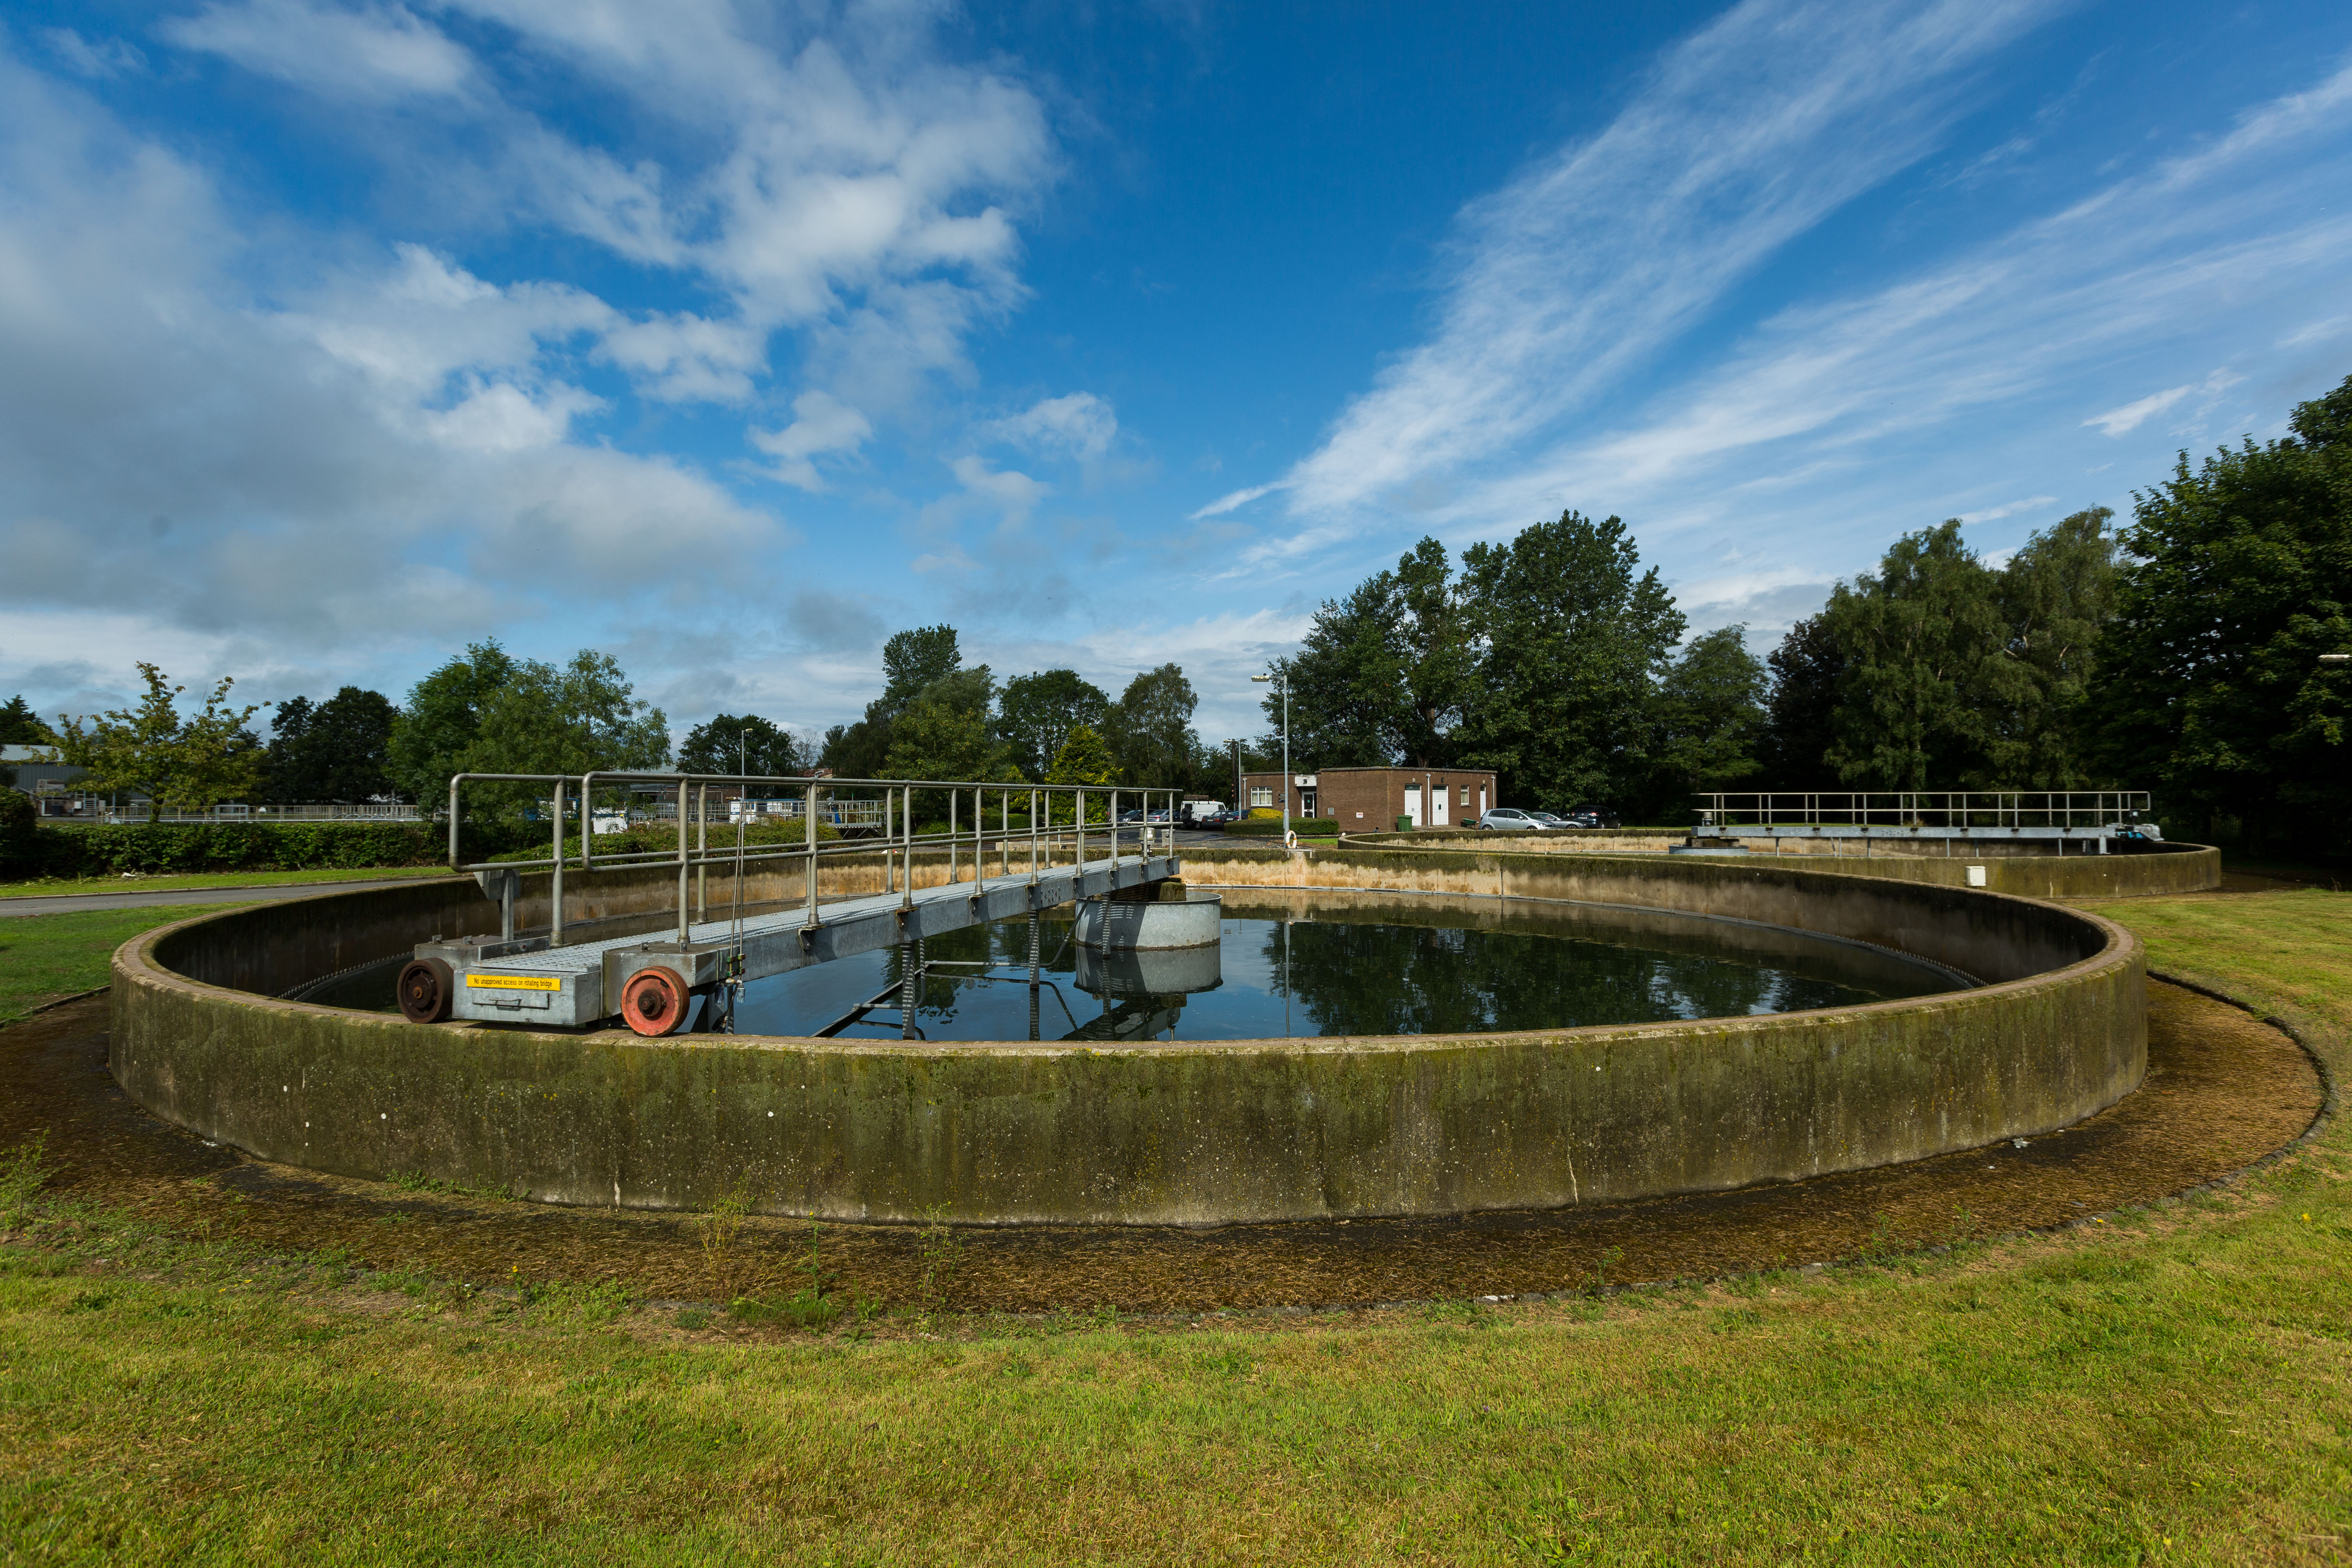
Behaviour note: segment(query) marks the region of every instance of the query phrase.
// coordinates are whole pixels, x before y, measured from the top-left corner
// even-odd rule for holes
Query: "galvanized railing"
[[[1703,828],[1751,830],[1783,826],[1796,833],[1826,827],[1952,830],[2084,830],[2133,824],[2150,808],[2150,795],[2139,790],[2058,792],[1809,792],[1717,793],[1699,795]]]
[[[708,919],[708,872],[712,865],[734,868],[740,879],[752,862],[795,859],[802,863],[807,927],[820,925],[819,869],[824,858],[881,855],[885,889],[911,905],[916,855],[946,849],[948,882],[961,881],[967,847],[972,881],[985,876],[984,860],[994,852],[1002,876],[1014,875],[1015,846],[1024,848],[1030,879],[1057,862],[1065,843],[1075,864],[1086,864],[1090,840],[1114,858],[1129,838],[1142,850],[1171,842],[1181,790],[950,781],[887,780],[593,772],[579,776],[460,773],[449,781],[448,864],[457,871],[552,871],[551,945],[562,945],[563,877],[568,867],[590,872],[676,865],[678,889],[678,942],[686,942],[693,919]],[[469,784],[545,785],[551,818],[551,855],[541,859],[465,862],[460,848],[461,790]],[[591,832],[578,834],[576,849],[566,843],[571,792],[592,826],[596,792],[649,783],[675,787],[674,811],[664,819],[679,826],[675,848],[597,853]],[[753,844],[739,833],[737,843],[710,848],[709,792],[787,785],[799,792],[803,838],[799,844]],[[819,839],[832,791],[842,788],[880,792],[877,799],[839,802],[878,807],[879,837]],[[919,834],[913,821],[918,798],[946,796],[946,827]],[[1143,821],[1123,825],[1118,818],[1130,804],[1142,810]],[[999,822],[992,829],[985,820],[992,804]]]

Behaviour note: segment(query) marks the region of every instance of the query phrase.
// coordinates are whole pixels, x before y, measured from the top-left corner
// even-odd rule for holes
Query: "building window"
[[[1467,786],[1462,786],[1460,790],[1459,804],[1465,808],[1471,805],[1471,789]]]
[[[1250,787],[1249,804],[1252,807],[1271,806],[1275,804],[1273,789],[1269,786],[1254,786]]]

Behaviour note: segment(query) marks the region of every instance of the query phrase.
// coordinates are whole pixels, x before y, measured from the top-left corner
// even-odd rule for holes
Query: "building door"
[[[1446,786],[1440,785],[1433,788],[1432,794],[1432,826],[1442,826],[1448,825],[1449,791]]]
[[[1404,791],[1404,812],[1413,827],[1417,828],[1423,825],[1422,793],[1419,784],[1408,784]]]
[[[1481,818],[1488,808],[1487,790],[1483,785],[1477,791],[1477,804]]]
[[[1304,789],[1299,793],[1300,816],[1311,819],[1315,815],[1316,791],[1312,789]]]

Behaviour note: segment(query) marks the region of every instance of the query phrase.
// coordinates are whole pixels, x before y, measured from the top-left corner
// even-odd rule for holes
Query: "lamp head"
[[[1265,683],[1272,681],[1275,678],[1269,675],[1255,675],[1250,678],[1253,682]]]

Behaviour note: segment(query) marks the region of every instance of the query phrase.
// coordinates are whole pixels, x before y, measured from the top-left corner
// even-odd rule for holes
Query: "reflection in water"
[[[1507,929],[1413,910],[1407,918],[1430,923],[1389,923],[1400,910],[1313,910],[1314,919],[1281,919],[1276,911],[1230,912],[1219,950],[1195,949],[1185,973],[1145,972],[1133,954],[1097,955],[1076,946],[1068,916],[1045,921],[1038,1033],[1046,1040],[1234,1039],[1345,1035],[1432,1034],[1551,1028],[1782,1012],[1849,1005],[1947,990],[1954,982],[1927,966],[1792,933],[1676,916],[1546,912],[1544,929]],[[898,981],[906,957],[895,949],[753,983],[743,994],[736,1026],[746,1033],[796,1035],[814,1031]],[[973,970],[932,967],[919,983],[916,1021],[929,1040],[1019,1040],[1032,1037],[1026,984],[979,983]],[[933,964],[986,963],[996,976],[1026,980],[1026,921],[1017,920],[929,940],[925,954]],[[844,1032],[844,1038],[897,1036],[894,1009]]]

